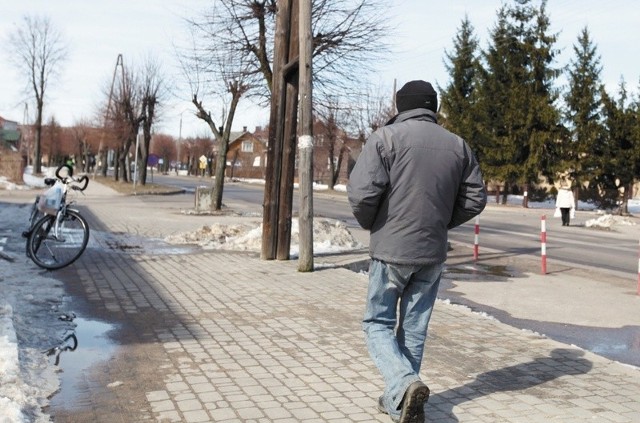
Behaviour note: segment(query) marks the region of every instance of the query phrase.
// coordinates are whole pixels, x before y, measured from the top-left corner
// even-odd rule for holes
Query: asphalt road
[[[480,217],[480,239],[479,243],[480,255],[484,251],[499,251],[508,255],[524,255],[540,257],[541,251],[540,235],[542,215],[546,215],[546,246],[547,260],[565,263],[576,266],[589,266],[616,273],[628,277],[635,277],[638,271],[638,237],[640,231],[631,227],[608,231],[586,228],[584,224],[586,220],[597,217],[595,212],[578,212],[570,227],[562,227],[559,219],[552,218],[553,210],[543,209],[526,209],[510,206],[496,206],[490,203]],[[357,223],[352,215],[344,192],[318,192],[314,197],[314,215],[342,220],[351,228],[358,228]],[[251,207],[261,210],[264,195],[262,184],[226,184],[222,201],[240,201]],[[211,185],[211,179],[155,175],[155,182],[179,187],[191,191],[200,185]],[[473,245],[475,221],[471,221],[451,231],[449,236],[451,241]],[[297,209],[298,203],[296,192],[294,190],[294,214]]]

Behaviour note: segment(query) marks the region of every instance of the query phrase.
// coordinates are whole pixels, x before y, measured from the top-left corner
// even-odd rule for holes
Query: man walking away
[[[350,176],[348,187],[348,197],[354,215],[363,228],[370,230],[370,257],[369,283],[363,328],[369,353],[384,379],[385,388],[377,407],[397,422],[424,422],[424,404],[428,400],[429,390],[419,377],[428,327],[447,253],[448,231],[481,213],[486,204],[486,191],[476,158],[465,141],[437,124],[437,94],[430,83],[418,80],[406,83],[396,94],[398,114],[369,137]]]

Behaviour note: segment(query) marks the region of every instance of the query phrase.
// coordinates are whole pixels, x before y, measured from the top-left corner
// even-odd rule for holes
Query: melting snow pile
[[[262,225],[234,224],[230,225],[224,224],[214,224],[209,226],[205,226],[194,232],[186,232],[166,237],[165,241],[174,244],[196,244],[208,249],[212,249],[259,252],[261,249]],[[313,225],[314,253],[322,253],[347,251],[364,247],[353,236],[343,222],[331,219],[314,219]],[[297,256],[299,249],[299,225],[297,219],[292,219],[291,249],[289,253],[293,256]]]
[[[5,388],[17,383],[20,375],[17,342],[12,321],[12,310],[10,305],[6,304],[0,304],[0,350],[2,354],[0,361],[0,407],[3,411],[3,418],[7,421],[16,422],[24,420],[21,410],[21,406],[14,397],[20,392],[10,392]]]
[[[605,229],[610,230],[614,226],[619,225],[633,226],[637,224],[631,220],[627,217],[621,216],[615,216],[610,214],[606,214],[597,218],[588,220],[585,223],[585,227],[594,228]]]

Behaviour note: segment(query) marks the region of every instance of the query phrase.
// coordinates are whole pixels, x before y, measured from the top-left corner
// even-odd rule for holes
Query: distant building
[[[351,138],[343,131],[335,128],[331,130],[323,123],[316,120],[314,124],[313,181],[317,183],[327,184],[331,176],[330,167],[330,152],[333,148],[333,160],[336,165],[340,163],[336,184],[346,184],[349,173],[362,149],[363,142],[362,138]],[[269,129],[258,126],[253,133],[249,132],[245,126],[242,131],[230,133],[229,147],[226,158],[226,177],[257,179],[264,179],[266,174],[267,154]],[[298,178],[297,166],[294,179]]]
[[[0,116],[0,146],[4,148],[9,149],[13,151],[18,151],[19,144],[21,137],[21,133],[18,127],[18,122],[8,120]]]
[[[235,132],[231,132],[229,142],[229,148],[226,157],[226,177],[232,177],[254,179],[264,179],[266,166],[267,144],[267,137],[261,127],[257,127],[254,133],[248,132],[246,125],[242,131]]]

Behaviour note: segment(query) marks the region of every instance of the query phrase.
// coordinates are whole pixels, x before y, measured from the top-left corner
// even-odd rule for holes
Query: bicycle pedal
[[[23,232],[22,233],[22,237],[27,238],[29,237],[30,233],[29,231],[25,231]]]

